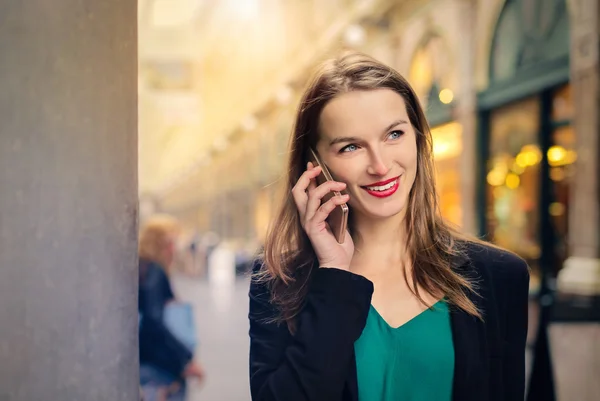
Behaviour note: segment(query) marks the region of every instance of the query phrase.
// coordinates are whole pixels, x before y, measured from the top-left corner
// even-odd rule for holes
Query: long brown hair
[[[290,192],[305,169],[309,147],[315,146],[319,138],[318,125],[321,111],[328,102],[338,95],[357,90],[391,89],[403,97],[410,121],[416,131],[417,153],[417,173],[409,198],[404,222],[406,226],[408,255],[413,264],[409,287],[418,300],[429,307],[418,292],[419,286],[432,295],[443,294],[451,304],[474,316],[481,318],[481,314],[466,293],[475,291],[474,284],[455,269],[453,261],[466,257],[461,245],[468,238],[446,223],[440,214],[436,192],[433,156],[432,137],[425,115],[416,95],[407,81],[395,70],[364,54],[355,52],[347,52],[336,58],[324,62],[315,72],[304,93],[299,106],[291,139],[285,197],[276,218],[271,224],[265,242],[262,269],[254,278],[268,283],[271,293],[271,301],[280,310],[280,316],[275,320],[287,322],[290,329],[294,331],[294,318],[302,308],[311,274],[317,266],[316,257],[307,236],[301,227],[298,211]],[[408,285],[409,280],[405,272],[405,279]]]

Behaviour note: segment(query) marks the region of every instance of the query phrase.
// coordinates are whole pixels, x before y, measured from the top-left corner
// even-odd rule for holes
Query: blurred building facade
[[[560,399],[594,399],[598,393],[597,364],[600,353],[597,341],[598,325],[585,323],[600,320],[600,189],[599,185],[600,87],[600,16],[597,0],[218,0],[139,0],[139,173],[141,218],[156,211],[172,213],[185,224],[189,235],[206,253],[222,240],[236,247],[260,244],[283,196],[289,136],[301,92],[314,65],[346,48],[361,50],[391,65],[410,80],[424,106],[433,134],[441,210],[445,217],[471,233],[482,236],[520,254],[532,267],[531,294],[539,294],[543,270],[549,287],[557,286],[550,335]],[[531,305],[530,343],[544,337],[536,329],[540,307],[548,303],[545,295]]]
[[[141,75],[146,92],[141,93],[140,125],[162,133],[162,142],[154,139],[157,152],[146,167],[158,181],[148,187],[157,206],[180,217],[200,232],[217,232],[221,238],[261,240],[282,196],[288,140],[300,94],[312,66],[341,49],[352,48],[366,52],[398,69],[413,84],[425,108],[433,132],[441,209],[446,218],[472,233],[482,235],[526,258],[533,270],[532,290],[537,288],[541,255],[552,255],[548,260],[561,283],[566,290],[599,292],[598,280],[591,280],[600,268],[598,176],[598,8],[596,1],[536,0],[477,0],[397,1],[338,0],[322,2],[249,1],[235,13],[227,1],[201,11],[191,29],[204,51],[184,49],[159,63],[150,50],[141,49]],[[159,107],[170,96],[191,107],[190,118],[174,117]]]

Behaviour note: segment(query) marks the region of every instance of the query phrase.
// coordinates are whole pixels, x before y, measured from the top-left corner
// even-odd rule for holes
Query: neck
[[[354,228],[356,232],[355,257],[360,264],[363,261],[367,261],[384,266],[396,262],[405,261],[407,240],[406,235],[406,230],[404,218],[404,212],[393,217],[382,219],[374,219],[368,216],[356,215],[354,219]]]

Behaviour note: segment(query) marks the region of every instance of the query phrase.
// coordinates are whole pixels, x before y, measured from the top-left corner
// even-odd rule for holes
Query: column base
[[[557,279],[557,290],[562,293],[574,294],[588,296],[600,295],[600,259],[579,257],[571,257],[566,260],[563,268],[559,273]]]

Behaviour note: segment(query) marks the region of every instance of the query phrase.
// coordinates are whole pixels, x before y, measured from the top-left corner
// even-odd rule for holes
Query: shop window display
[[[526,259],[532,268],[532,289],[536,289],[539,282],[539,259],[541,251],[539,226],[541,213],[548,213],[552,222],[554,231],[553,257],[552,269],[555,275],[569,255],[568,238],[568,224],[569,194],[577,156],[575,148],[575,133],[570,123],[573,113],[573,107],[570,85],[565,85],[544,96],[552,96],[552,109],[550,115],[541,116],[540,101],[541,95],[496,109],[491,114],[490,156],[487,167],[487,228],[490,239],[499,245],[510,249]],[[542,179],[550,179],[552,188],[548,210],[540,210],[540,183]],[[540,165],[544,150],[549,167],[549,177],[541,177]],[[550,135],[550,146],[546,150],[540,149],[539,142],[540,135]],[[550,132],[540,132],[540,122],[550,120]]]
[[[532,284],[535,286],[539,277],[539,268],[538,261],[540,254],[539,221],[540,193],[540,164],[542,156],[538,141],[540,105],[537,97],[499,108],[491,113],[490,156],[487,167],[487,218],[488,234],[491,240],[500,246],[512,250],[527,260],[533,271]]]

